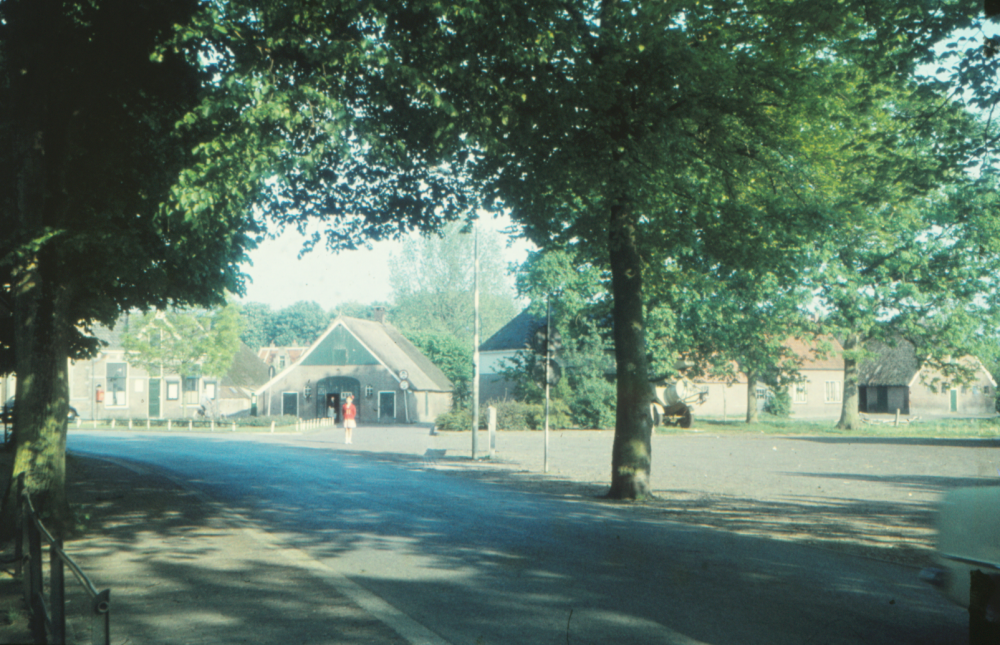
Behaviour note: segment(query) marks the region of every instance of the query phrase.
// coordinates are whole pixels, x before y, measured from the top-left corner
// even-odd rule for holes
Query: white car
[[[992,579],[994,593],[979,599],[983,620],[994,623],[1000,622],[1000,485],[955,489],[946,495],[940,505],[937,523],[938,535],[934,566],[921,571],[921,579],[933,585],[946,597],[962,607],[970,608],[971,572],[978,571]]]

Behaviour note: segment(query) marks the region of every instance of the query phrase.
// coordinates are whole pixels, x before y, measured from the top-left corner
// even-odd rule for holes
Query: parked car
[[[934,566],[923,570],[919,577],[935,587],[947,598],[963,608],[970,608],[972,571],[979,571],[992,580],[995,591],[989,598],[979,598],[980,605],[985,607],[982,618],[992,623],[1000,623],[1000,511],[1000,486],[982,486],[954,490],[946,495],[940,504],[937,522],[937,541]]]
[[[15,402],[15,398],[11,396],[3,406],[2,417],[2,422],[6,424],[12,422]],[[79,415],[77,411],[74,407],[70,406],[69,408],[67,417],[68,421],[74,421]]]

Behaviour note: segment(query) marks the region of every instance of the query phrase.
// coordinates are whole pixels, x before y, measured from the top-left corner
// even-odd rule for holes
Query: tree
[[[414,228],[433,230],[442,219],[456,218],[470,198],[458,183],[462,162],[446,165],[433,144],[449,118],[433,91],[380,44],[385,15],[367,3],[327,7],[305,0],[277,3],[249,0],[209,3],[184,0],[62,2],[58,0],[6,0],[0,4],[1,200],[6,233],[1,254],[10,267],[14,342],[18,380],[14,477],[23,472],[37,505],[51,515],[57,528],[68,523],[64,473],[67,357],[83,357],[97,348],[85,331],[95,322],[111,325],[123,312],[178,304],[221,305],[225,292],[242,293],[240,262],[266,222],[278,229],[314,216],[327,222],[326,243],[337,250],[403,234]],[[12,509],[9,486],[3,512]]]
[[[328,326],[330,322],[330,317],[315,301],[299,301],[274,313],[272,320],[269,341],[279,346],[310,346]]]
[[[256,302],[249,302],[240,307],[241,326],[242,330],[240,339],[248,346],[255,351],[270,344],[273,337],[272,328],[274,313],[269,305]]]
[[[640,3],[605,0],[598,2],[503,2],[486,5],[426,6],[407,23],[387,24],[386,41],[413,43],[400,56],[418,68],[439,71],[434,84],[456,109],[457,128],[489,197],[509,208],[537,244],[546,247],[578,240],[597,265],[610,268],[617,375],[617,415],[610,495],[621,498],[646,497],[651,462],[648,364],[643,306],[643,279],[648,259],[694,252],[690,238],[702,214],[735,224],[731,211],[717,208],[728,184],[739,184],[751,177],[742,172],[748,165],[770,169],[780,185],[795,174],[788,162],[809,158],[796,128],[810,112],[820,124],[827,117],[823,98],[846,87],[843,79],[825,72],[833,61],[867,70],[883,84],[901,82],[941,36],[968,18],[962,8],[950,5],[931,11],[893,2],[743,2],[722,6],[710,3]],[[870,84],[854,97],[862,110],[874,86]]]
[[[472,349],[471,345],[462,343],[452,335],[432,332],[414,332],[406,336],[423,354],[447,376],[454,386],[453,395],[453,402],[458,407],[466,407],[471,399],[471,384],[473,376]]]
[[[914,344],[921,359],[940,366],[959,382],[968,377],[953,359],[974,351],[996,327],[1000,306],[997,297],[996,275],[1000,268],[1000,251],[996,239],[996,190],[976,186],[974,197],[955,195],[911,205],[894,204],[891,216],[876,215],[850,239],[830,240],[823,256],[823,278],[820,294],[827,309],[826,325],[845,330],[845,383],[842,412],[838,427],[855,430],[861,426],[858,403],[858,368],[866,356],[865,345],[870,341],[894,342],[903,337]]]
[[[613,373],[613,349],[610,337],[610,304],[604,282],[604,272],[576,256],[571,249],[530,253],[517,272],[516,283],[519,297],[530,299],[529,311],[541,322],[545,320],[547,304],[551,302],[554,335],[559,334],[562,346],[559,357],[563,377],[550,394],[554,399],[564,401],[574,423],[581,427],[604,428],[613,426],[616,407],[614,385],[608,374]],[[507,376],[517,384],[516,395],[528,402],[542,401],[543,389],[532,375],[544,373],[541,363],[544,358],[536,352],[516,358]]]
[[[222,377],[229,371],[240,346],[240,323],[239,308],[231,302],[224,307],[213,310],[198,310],[154,312],[129,317],[122,341],[129,363],[154,374],[162,369],[185,378]]]
[[[405,334],[429,334],[448,335],[471,348],[473,337],[473,301],[475,240],[473,235],[464,233],[462,224],[454,223],[445,228],[440,235],[410,239],[404,245],[400,255],[392,257],[390,279],[393,292],[392,297],[391,322]],[[478,227],[479,269],[480,339],[488,338],[517,314],[512,291],[503,259],[500,236],[485,227]]]
[[[197,8],[196,1],[134,3],[118,0],[68,4],[54,0],[8,0],[0,4],[0,174],[0,200],[5,233],[0,254],[10,275],[5,295],[13,305],[13,343],[18,379],[15,415],[15,457],[11,483],[21,472],[37,506],[50,517],[56,531],[68,525],[70,513],[65,496],[65,438],[68,403],[67,357],[81,358],[96,350],[96,341],[85,333],[95,321],[110,325],[125,311],[182,302],[213,304],[221,301],[223,290],[240,291],[242,278],[238,266],[250,221],[166,208],[170,196],[191,200],[193,195],[173,186],[204,132],[175,133],[172,125],[197,104],[201,73],[178,53],[166,52],[158,63],[149,59],[157,42],[176,24],[186,23]],[[13,485],[4,498],[4,527],[10,527]]]

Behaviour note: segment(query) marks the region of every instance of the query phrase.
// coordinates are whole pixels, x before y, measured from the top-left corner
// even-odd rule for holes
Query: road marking
[[[201,502],[214,507],[218,513],[254,540],[288,560],[311,572],[336,591],[349,599],[376,620],[393,630],[411,645],[453,645],[385,600],[354,582],[322,561],[260,528],[257,522],[231,510],[199,489],[165,471],[147,465],[79,450],[73,451],[110,462],[140,474],[163,477],[187,492],[197,497]]]

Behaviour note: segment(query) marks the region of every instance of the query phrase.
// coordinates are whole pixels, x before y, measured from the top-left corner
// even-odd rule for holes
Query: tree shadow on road
[[[833,574],[829,589],[813,590],[812,553],[791,542],[817,544],[817,527],[855,554],[867,549],[892,550],[930,525],[930,508],[863,505],[857,501],[801,498],[772,502],[683,491],[657,490],[658,498],[638,505],[607,501],[604,482],[580,482],[528,472],[512,463],[483,463],[444,455],[340,454],[318,473],[304,472],[289,480],[236,463],[233,474],[247,480],[242,500],[216,504],[156,473],[137,472],[106,461],[79,458],[68,489],[89,526],[85,536],[67,545],[99,586],[112,588],[113,642],[237,642],[404,643],[404,638],[329,585],[321,563],[330,563],[419,622],[432,613],[444,610],[457,631],[444,637],[456,643],[460,634],[481,633],[480,642],[641,642],[741,644],[717,631],[712,615],[721,601],[738,622],[768,621],[747,604],[727,602],[726,598],[762,596],[775,606],[793,606],[802,593],[831,594],[840,589],[887,603],[850,574]],[[845,635],[824,627],[824,642],[856,642],[859,630],[871,642],[892,629],[906,643],[944,643],[951,625],[927,627],[941,615],[929,590],[876,619],[845,610]],[[819,605],[799,608],[803,623],[826,624]],[[395,565],[399,558],[419,562],[420,577],[405,576]],[[399,510],[399,501],[426,504],[428,511],[415,518]],[[679,598],[702,598],[705,614],[680,608]],[[82,598],[73,596],[78,618],[72,619],[71,633],[82,634]],[[588,562],[586,579],[563,566],[565,559]],[[792,630],[771,642],[806,643],[809,637]],[[249,518],[272,538],[257,540],[239,517]],[[459,611],[468,601],[491,607],[490,614]],[[746,561],[764,573],[739,574]],[[312,485],[309,496],[296,496],[296,487]],[[210,477],[196,487],[211,492]],[[419,472],[419,478],[402,477],[400,471]],[[472,509],[473,498],[483,501],[486,508]],[[306,552],[313,560],[291,557]]]

